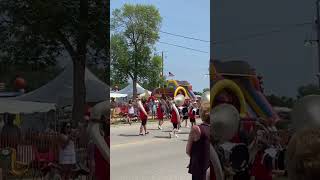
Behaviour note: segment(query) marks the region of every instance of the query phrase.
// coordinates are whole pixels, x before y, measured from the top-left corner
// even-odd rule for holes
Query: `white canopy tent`
[[[55,104],[49,103],[44,103],[25,101],[21,101],[9,99],[2,99],[4,98],[0,99],[0,113],[8,113],[17,114],[21,113],[28,114],[46,112],[48,112],[52,110],[56,110],[56,108]]]
[[[127,97],[132,97],[133,95],[133,82],[131,81],[129,85],[121,90],[120,90],[116,93],[126,94],[129,96]],[[140,85],[137,83],[137,94],[139,95],[145,93],[146,89],[145,89]]]
[[[73,97],[73,67],[72,63],[64,68],[63,72],[59,74],[56,78],[51,81],[43,86],[33,91],[23,95],[17,97],[12,99],[23,101],[27,101],[47,103],[53,103],[62,106],[71,105]],[[107,90],[110,88],[106,84],[98,79],[90,70],[86,68],[85,71],[86,98],[86,102],[98,102],[106,100],[108,97]]]
[[[124,94],[115,92],[111,92],[110,95],[111,98],[123,98],[128,96],[128,94]]]

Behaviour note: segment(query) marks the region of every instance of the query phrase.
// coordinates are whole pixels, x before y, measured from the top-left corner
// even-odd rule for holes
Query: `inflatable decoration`
[[[184,92],[183,93],[186,97],[187,93],[186,89],[180,86],[178,87],[177,88],[174,93],[174,97],[178,96],[180,92]]]
[[[243,94],[239,86],[234,82],[231,80],[225,79],[217,82],[211,89],[211,94],[212,98],[210,99],[211,103],[211,107],[214,107],[215,105],[215,99],[217,96],[219,94],[225,90],[227,89],[231,91],[235,94],[238,99],[240,103],[240,115],[241,117],[245,117],[247,112],[246,107],[246,102]]]
[[[237,109],[233,106],[229,104],[222,104],[213,108],[210,114],[211,132],[212,137],[217,141],[222,143],[231,139],[237,133],[239,125],[240,119],[239,113]]]
[[[291,112],[291,117],[293,125],[293,128],[298,130],[299,129],[312,127],[320,127],[320,95],[310,95],[304,97],[297,101],[297,102],[294,106]]]

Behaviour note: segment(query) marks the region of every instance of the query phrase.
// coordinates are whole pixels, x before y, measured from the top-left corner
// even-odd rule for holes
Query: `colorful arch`
[[[174,97],[176,97],[177,96],[179,91],[182,90],[187,98],[188,95],[186,89],[184,87],[178,86],[180,87],[177,87],[174,93]]]
[[[210,97],[210,102],[212,108],[214,105],[214,101],[216,96],[224,90],[227,89],[231,91],[235,94],[239,101],[240,105],[240,117],[245,117],[247,113],[246,102],[243,93],[242,93],[240,88],[236,83],[231,80],[225,79],[219,81],[214,84],[213,88],[211,88],[211,92]]]

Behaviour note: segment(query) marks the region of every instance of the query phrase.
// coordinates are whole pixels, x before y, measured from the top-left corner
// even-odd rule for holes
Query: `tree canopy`
[[[298,88],[298,98],[299,98],[309,95],[320,95],[320,88],[316,85],[312,84],[309,84],[301,86]]]
[[[74,95],[73,110],[73,119],[75,123],[83,118],[85,98],[84,71],[87,59],[94,61],[100,61],[105,65],[109,65],[108,44],[109,36],[108,32],[109,24],[109,14],[107,11],[110,1],[92,0],[32,0],[34,1],[24,0],[13,1],[9,0],[2,0],[0,3],[0,38],[1,42],[0,49],[0,63],[18,66],[22,66],[24,69],[31,67],[34,69],[41,69],[50,65],[55,65],[57,58],[63,53],[68,54],[74,65]]]
[[[111,55],[111,81],[117,85],[125,83],[130,77],[133,82],[133,96],[137,96],[137,91],[136,86],[137,82],[145,83],[149,86],[152,87],[161,82],[153,80],[160,76],[159,63],[159,57],[152,57],[152,53],[155,48],[154,46],[159,38],[159,32],[162,19],[158,10],[154,5],[144,5],[136,4],[138,5],[125,4],[122,8],[116,9],[112,12],[111,25],[112,34],[110,43],[111,45],[110,51]]]

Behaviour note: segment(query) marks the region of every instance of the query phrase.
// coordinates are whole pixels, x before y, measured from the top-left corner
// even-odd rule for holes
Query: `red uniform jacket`
[[[139,116],[141,120],[147,120],[148,118],[140,108],[140,115]],[[144,108],[147,113],[148,113],[149,110],[147,106],[146,105],[145,103]]]
[[[174,109],[172,109],[171,114],[171,122],[174,123],[178,123],[178,120],[177,115]]]

